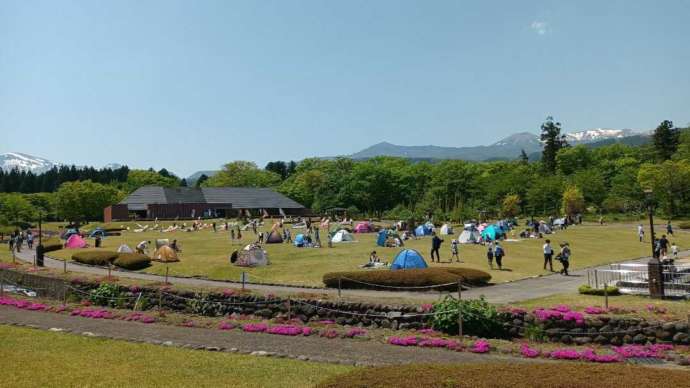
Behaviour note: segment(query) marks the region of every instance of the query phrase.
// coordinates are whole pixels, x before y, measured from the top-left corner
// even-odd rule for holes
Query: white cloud
[[[531,26],[530,26],[532,30],[534,30],[537,34],[542,35],[546,34],[549,31],[550,27],[548,22],[536,20],[532,22]]]

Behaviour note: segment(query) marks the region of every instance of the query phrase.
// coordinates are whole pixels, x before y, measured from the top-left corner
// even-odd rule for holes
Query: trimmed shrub
[[[120,253],[117,257],[113,262],[114,265],[118,267],[130,270],[137,270],[149,267],[151,264],[151,259],[147,256],[142,254],[136,253]]]
[[[452,334],[458,334],[458,311],[462,310],[463,329],[463,333],[487,338],[500,338],[505,337],[506,333],[496,307],[490,304],[482,298],[471,300],[465,300],[459,301],[451,296],[447,296],[441,301],[434,303],[433,311],[438,313],[432,316],[432,327],[445,333]]]
[[[578,292],[581,294],[590,295],[604,296],[604,289],[602,288],[599,289],[593,288],[588,285],[583,285],[578,288]],[[614,286],[607,286],[606,289],[608,296],[616,296],[621,294],[619,289]]]
[[[58,239],[50,238],[52,239],[47,239],[42,241],[44,249],[44,253],[59,250],[63,248],[63,243]]]
[[[340,287],[350,289],[360,288],[371,289],[383,289],[393,287],[419,287],[450,283],[450,285],[433,289],[438,290],[457,290],[457,282],[460,277],[466,284],[485,285],[491,277],[488,273],[478,270],[462,268],[453,268],[453,273],[445,268],[424,268],[426,269],[388,270],[367,270],[347,272],[336,272],[323,274],[323,282],[327,287],[338,288],[340,278]],[[377,287],[376,285],[384,286],[386,287]]]
[[[678,224],[678,228],[683,229],[685,230],[690,229],[690,222],[686,221],[682,222],[679,222]]]
[[[72,260],[77,262],[90,265],[96,265],[103,266],[107,265],[115,260],[118,256],[118,252],[106,251],[83,251],[72,254]]]

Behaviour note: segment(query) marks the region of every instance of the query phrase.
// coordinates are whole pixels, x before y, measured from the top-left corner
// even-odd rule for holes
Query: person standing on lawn
[[[493,269],[494,249],[493,244],[490,239],[487,245],[487,259],[490,269],[494,270]]]
[[[659,248],[660,253],[660,257],[668,256],[667,255],[669,242],[666,236],[667,235],[662,235],[661,239],[658,241],[660,249]]]
[[[505,255],[505,252],[499,241],[496,241],[495,247],[494,250],[494,255],[496,263],[498,266],[499,270],[502,270],[502,259]]]
[[[451,263],[453,258],[457,259],[456,260],[456,262],[460,263],[458,248],[459,248],[459,244],[457,239],[453,239],[451,242]]]
[[[639,241],[642,242],[644,242],[644,233],[645,235],[644,229],[642,225],[643,224],[639,224],[637,228]]]
[[[673,230],[670,219],[668,221],[666,227],[668,235],[673,236]]]
[[[441,263],[440,262],[440,258],[439,251],[443,240],[437,236],[435,232],[432,232],[432,240],[431,257],[431,261],[434,262],[434,255],[436,256],[437,262]]]
[[[571,255],[571,251],[569,247],[569,244],[567,242],[561,244],[561,250],[559,256],[559,260],[560,260],[563,267],[560,273],[566,276],[569,276],[568,270],[569,266],[569,260]]]
[[[545,239],[545,244],[543,245],[544,265],[544,269],[545,271],[548,263],[549,269],[552,272],[554,272],[553,267],[552,256],[553,258],[553,249],[550,244],[550,240],[548,238],[546,241]]]

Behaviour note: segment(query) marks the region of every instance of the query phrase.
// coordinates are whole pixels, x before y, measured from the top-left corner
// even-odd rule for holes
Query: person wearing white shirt
[[[543,245],[544,263],[544,270],[546,270],[547,264],[548,263],[550,272],[553,272],[553,263],[552,265],[553,250],[550,244],[550,240],[548,238],[546,241],[545,239],[545,244]]]
[[[645,234],[643,226],[640,223],[637,228],[638,232],[639,241],[642,242],[644,241],[644,234]]]

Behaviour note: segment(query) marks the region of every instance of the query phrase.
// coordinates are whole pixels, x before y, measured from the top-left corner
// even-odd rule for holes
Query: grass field
[[[228,258],[230,253],[255,239],[251,231],[243,233],[242,244],[231,245],[228,232],[212,232],[209,228],[196,232],[176,232],[172,233],[152,232],[123,232],[122,236],[105,238],[103,242],[104,249],[115,250],[122,242],[132,246],[143,240],[154,240],[158,238],[177,239],[183,250],[180,263],[170,264],[170,273],[191,276],[199,276],[224,280],[239,280],[242,271],[249,272],[251,281],[322,286],[322,275],[327,272],[357,270],[358,266],[366,262],[372,250],[376,250],[384,261],[391,261],[399,249],[378,247],[375,243],[376,234],[356,234],[357,242],[334,244],[334,248],[297,248],[289,244],[266,244],[271,262],[271,266],[249,269],[231,265]],[[573,227],[549,236],[554,246],[563,241],[569,242],[572,249],[571,268],[580,268],[649,255],[650,244],[637,242],[635,226],[630,224],[614,224],[603,226],[589,224]],[[543,261],[541,249],[544,240],[529,239],[503,243],[508,256],[504,257],[504,271],[491,270],[492,282],[504,282],[548,273],[542,269]],[[442,266],[461,266],[489,271],[482,245],[460,245],[460,255],[464,263],[446,263],[450,258],[450,236],[443,236],[445,241],[441,250]],[[407,247],[419,250],[431,266],[440,266],[429,261],[430,237],[406,241]],[[683,249],[690,246],[690,233],[679,231],[673,240]],[[157,263],[142,271],[159,274],[165,274],[165,265]],[[74,250],[52,251],[51,256],[69,260]],[[300,230],[293,230],[294,237]]]
[[[54,333],[0,325],[0,350],[3,355],[3,376],[1,385],[5,387],[83,387],[88,386],[111,387],[172,387],[183,386],[206,387],[232,386],[239,387],[310,387],[325,378],[350,371],[353,367],[339,365],[316,363],[285,359],[265,358],[227,353],[207,352],[164,347],[146,344],[137,344],[120,341],[80,337],[72,334]]]

